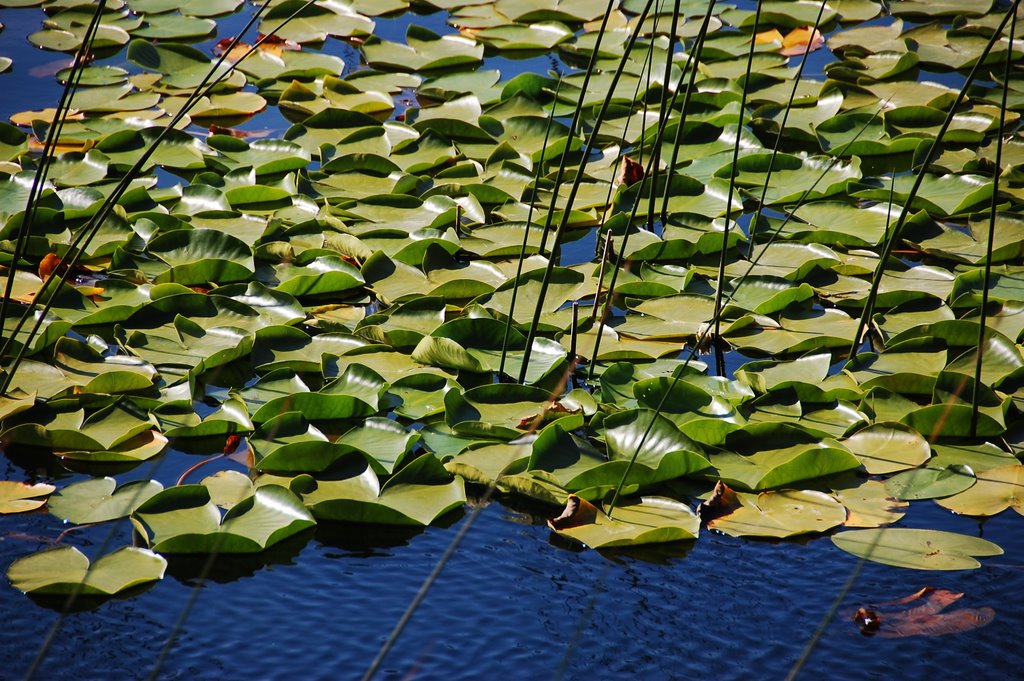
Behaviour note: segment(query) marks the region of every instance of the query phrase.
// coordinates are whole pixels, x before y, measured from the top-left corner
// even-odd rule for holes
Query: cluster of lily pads
[[[953,512],[982,516],[1021,509],[1024,386],[1024,223],[1020,208],[1024,139],[1013,133],[1000,146],[1003,182],[992,200],[998,129],[1015,130],[1024,101],[1024,79],[1002,79],[1004,62],[1024,58],[1023,44],[1002,37],[981,66],[997,76],[969,89],[928,168],[910,171],[959,99],[959,90],[917,77],[924,71],[966,71],[977,65],[1002,15],[988,3],[890,2],[891,21],[859,26],[884,10],[873,0],[762,2],[761,11],[716,4],[695,68],[692,49],[709,3],[621,1],[565,0],[271,1],[259,30],[277,35],[243,60],[242,46],[206,51],[185,44],[213,35],[217,16],[242,10],[242,1],[118,0],[108,2],[93,46],[98,60],[84,69],[18,263],[12,257],[53,110],[25,111],[0,124],[0,258],[13,281],[11,313],[4,322],[10,390],[0,400],[0,436],[8,453],[39,446],[94,478],[57,488],[47,483],[0,481],[0,513],[41,508],[74,525],[131,518],[138,544],[90,561],[66,545],[21,558],[7,572],[16,587],[37,594],[109,595],[163,576],[166,553],[257,553],[322,521],[426,526],[466,504],[466,482],[549,506],[555,532],[596,548],[696,539],[702,525],[735,536],[781,538],[828,531],[841,549],[888,564],[929,569],[965,569],[1002,550],[988,541],[944,532],[894,528],[912,500],[934,499]],[[161,143],[84,248],[79,270],[51,294],[37,334],[16,324],[88,222],[225,50],[232,70]],[[169,444],[181,450],[223,454],[222,470],[194,484],[119,483],[109,475],[160,457]],[[47,18],[29,40],[42,48],[72,53],[81,45],[93,2],[0,0],[0,7],[41,5]],[[826,80],[801,77],[781,33],[817,23],[838,59],[825,66]],[[447,11],[452,34],[412,26],[403,44],[375,37],[375,22],[410,9]],[[527,55],[555,51],[569,72],[504,75],[484,67],[488,55]],[[692,354],[713,326],[742,363],[731,378],[714,375]],[[561,220],[566,241],[598,231],[595,260],[564,266],[551,234]],[[278,138],[261,138],[233,127],[271,106],[292,125]],[[873,295],[872,349],[848,358],[862,309]],[[884,263],[879,254],[913,192],[900,243]],[[339,38],[360,52],[359,67],[320,48]],[[661,166],[646,179],[623,171],[654,154]],[[688,97],[662,96],[686,85],[690,67],[698,70]],[[987,288],[986,332],[980,333],[982,294]],[[986,236],[995,209],[994,243]]]

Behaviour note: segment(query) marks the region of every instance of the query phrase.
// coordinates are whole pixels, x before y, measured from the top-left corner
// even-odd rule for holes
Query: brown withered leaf
[[[939,636],[964,632],[985,626],[994,620],[995,612],[992,607],[962,608],[948,612],[943,612],[946,608],[960,599],[964,594],[931,587],[926,587],[911,595],[895,600],[858,608],[852,617],[863,635],[887,638],[902,638],[912,636]],[[901,608],[909,604],[919,603],[913,607]]]
[[[618,174],[616,180],[616,184],[630,186],[644,179],[644,169],[642,164],[636,161],[627,155],[623,155]]]
[[[561,515],[553,519],[548,519],[547,524],[551,529],[556,531],[593,523],[597,517],[598,509],[588,501],[570,493],[568,497],[566,506]]]
[[[706,523],[717,518],[728,515],[741,505],[735,492],[722,481],[718,481],[709,498],[698,506],[697,512],[702,522]]]
[[[566,407],[559,401],[556,401],[551,403],[543,410],[537,414],[523,418],[518,424],[518,428],[524,429],[535,430],[539,425],[545,421],[550,420],[549,415],[554,414],[566,414],[577,413],[581,411],[580,409],[572,410]]]
[[[224,135],[240,139],[260,138],[265,137],[270,134],[270,130],[258,130],[252,131],[220,126],[212,123],[209,127],[209,134]]]

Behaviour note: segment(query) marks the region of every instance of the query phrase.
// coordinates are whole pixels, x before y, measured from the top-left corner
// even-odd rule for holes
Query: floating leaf
[[[5,480],[0,482],[0,514],[21,513],[37,509],[47,503],[46,499],[40,498],[49,495],[57,488],[53,485],[42,483],[31,484]]]
[[[967,490],[935,501],[940,505],[957,513],[976,516],[992,516],[1010,508],[1024,516],[1024,466],[1013,464],[977,473],[977,482]]]
[[[833,543],[844,551],[865,559],[892,566],[924,570],[955,570],[978,568],[980,564],[975,557],[1001,555],[1004,551],[995,544],[983,539],[945,531],[901,528],[883,528],[846,531],[832,536]]]
[[[784,538],[801,534],[824,532],[844,523],[846,519],[846,509],[830,495],[815,491],[786,490],[775,492],[763,492],[756,496],[743,494],[739,495],[740,505],[729,513],[719,516],[708,522],[708,528],[734,536],[752,536]]]
[[[844,445],[858,457],[868,473],[872,475],[880,475],[913,468],[927,461],[931,454],[929,445],[920,435],[908,427],[897,424],[876,423],[861,430],[843,441]]]
[[[151,498],[134,512],[131,519],[137,530],[154,550],[166,553],[252,553],[259,552],[315,524],[313,518],[295,495],[287,489],[274,485],[256,488],[250,497],[234,505],[223,517],[211,500],[209,489],[203,485],[184,485],[167,489]]]
[[[55,516],[69,522],[81,524],[102,522],[128,516],[139,506],[163,489],[162,485],[155,481],[140,481],[130,482],[118,487],[115,480],[109,476],[76,483],[63,488],[50,499],[49,510]]]
[[[104,556],[91,563],[77,548],[64,546],[51,549],[17,559],[8,568],[7,575],[13,586],[25,592],[42,596],[69,596],[74,595],[108,597],[143,584],[162,579],[167,563],[163,557],[146,549],[134,547],[125,547]]]
[[[664,497],[643,497],[623,500],[615,508],[611,517],[585,500],[570,495],[566,513],[560,518],[548,522],[556,533],[595,549],[631,546],[689,540],[697,538],[700,521],[696,514],[685,504]]]

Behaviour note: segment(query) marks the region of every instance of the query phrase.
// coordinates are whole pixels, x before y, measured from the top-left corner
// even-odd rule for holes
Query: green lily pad
[[[622,547],[683,541],[695,539],[698,535],[700,520],[688,506],[677,501],[662,497],[641,497],[623,500],[615,507],[610,518],[603,510],[594,508],[590,514],[581,514],[567,526],[554,520],[557,534],[596,549]]]
[[[13,586],[27,593],[44,596],[68,596],[72,595],[108,597],[140,585],[162,579],[167,565],[166,559],[150,550],[134,547],[124,547],[102,557],[91,563],[88,558],[75,547],[62,546],[19,558],[8,567],[7,575]]]
[[[709,521],[708,528],[733,536],[750,536],[783,538],[803,534],[824,532],[844,523],[847,517],[846,510],[836,499],[822,492],[802,490],[786,490],[782,491],[763,492],[755,496],[743,494],[738,495],[741,505],[732,512]]]
[[[952,464],[942,469],[928,467],[914,469],[897,474],[886,481],[886,489],[893,497],[908,500],[928,499],[951,496],[964,491],[976,484],[976,477],[970,467],[957,464]]]
[[[998,545],[980,538],[945,531],[899,528],[883,528],[846,531],[832,537],[833,543],[841,549],[861,558],[892,566],[923,570],[949,570],[972,569],[981,566],[975,557],[1000,555],[1004,552]]]
[[[76,483],[63,488],[50,498],[49,509],[52,514],[66,521],[78,524],[96,523],[129,516],[136,508],[163,489],[160,483],[152,480],[130,482],[118,487],[115,480],[109,476]]]
[[[957,513],[975,516],[992,516],[1010,508],[1024,516],[1024,506],[1021,501],[1024,496],[1024,466],[1013,464],[977,473],[977,482],[967,490],[935,501],[940,505]]]
[[[131,517],[135,528],[152,549],[164,553],[258,553],[316,523],[298,498],[287,489],[274,485],[258,487],[250,497],[234,505],[222,518],[218,507],[212,502],[208,486],[196,484],[173,487],[160,492],[138,508]]]
[[[875,423],[844,440],[843,444],[859,458],[866,471],[872,475],[881,475],[917,467],[929,459],[931,451],[927,442],[921,435],[909,428],[900,424],[884,423]]]
[[[403,525],[420,527],[428,525],[441,516],[462,507],[466,501],[462,477],[450,475],[434,456],[428,454],[419,457],[400,470],[382,486],[367,462],[360,457],[350,457],[325,476],[318,478],[308,491],[303,492],[303,499],[318,519],[374,524]]]

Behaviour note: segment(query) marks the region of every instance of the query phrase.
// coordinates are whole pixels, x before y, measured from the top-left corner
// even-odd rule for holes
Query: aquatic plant
[[[0,259],[6,267],[0,436],[8,453],[31,447],[92,478],[54,488],[7,480],[0,489],[0,513],[40,508],[78,525],[130,518],[138,545],[90,560],[68,546],[21,558],[8,571],[12,583],[26,592],[100,598],[162,578],[164,553],[259,553],[321,521],[426,526],[465,507],[467,485],[548,505],[554,533],[594,548],[693,540],[705,528],[739,536],[776,537],[830,533],[837,547],[873,561],[920,569],[962,569],[1002,550],[988,541],[896,526],[910,501],[932,499],[955,512],[984,516],[1020,508],[1024,221],[1020,218],[1018,5],[862,1],[722,3],[672,0],[407,2],[273,0],[252,10],[240,2],[46,2],[44,28],[28,37],[38,47],[78,55],[58,77],[68,85],[55,110],[25,111],[0,124]],[[442,35],[412,23],[402,44],[375,36],[375,22],[410,9],[446,11],[452,32]],[[247,10],[263,37],[222,39],[213,55],[188,45],[215,33],[218,17]],[[552,71],[511,76],[486,68],[489,56],[557,54]],[[156,472],[168,447],[211,455],[199,484],[183,484],[194,469]],[[154,460],[153,481],[119,485],[115,476]],[[331,53],[342,40],[359,65]],[[836,56],[814,74],[826,46]],[[119,53],[132,67],[104,63]]]

